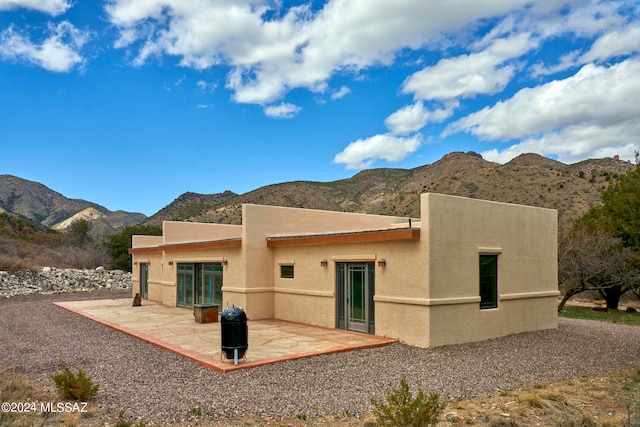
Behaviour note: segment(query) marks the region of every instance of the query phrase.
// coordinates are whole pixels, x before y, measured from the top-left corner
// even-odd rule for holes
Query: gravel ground
[[[94,405],[106,410],[114,421],[120,409],[145,422],[168,422],[189,421],[191,409],[201,408],[200,420],[228,418],[241,414],[252,414],[277,418],[304,414],[309,417],[346,413],[358,416],[369,411],[371,396],[382,398],[389,383],[396,385],[404,373],[412,384],[420,383],[425,391],[460,399],[590,374],[608,373],[631,367],[640,367],[640,328],[590,321],[560,319],[559,329],[520,334],[478,343],[422,349],[396,344],[380,348],[327,355],[269,365],[222,374],[202,367],[178,355],[151,345],[53,305],[53,301],[123,297],[130,297],[130,291],[100,291],[87,293],[20,296],[0,301],[0,366],[14,366],[38,385],[52,386],[47,374],[59,370],[59,361],[66,361],[74,371],[81,367],[101,387]]]

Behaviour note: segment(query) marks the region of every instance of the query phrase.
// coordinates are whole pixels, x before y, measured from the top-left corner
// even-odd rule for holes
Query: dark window
[[[281,265],[280,268],[280,277],[283,278],[294,278],[294,266],[292,265]]]
[[[479,276],[480,288],[480,295],[481,299],[480,306],[481,309],[497,308],[497,255],[480,255],[479,262],[480,278]]]

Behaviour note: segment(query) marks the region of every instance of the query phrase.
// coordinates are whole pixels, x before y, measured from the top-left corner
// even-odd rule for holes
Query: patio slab
[[[196,322],[192,310],[184,308],[164,306],[155,302],[143,300],[143,306],[133,307],[130,299],[104,299],[81,301],[55,302],[56,305],[154,345],[172,351],[188,358],[201,365],[224,373],[231,370],[255,367],[266,364],[336,352],[341,352],[387,345],[398,341],[393,339],[349,331],[312,326],[274,319],[254,321],[248,320],[248,349],[244,358],[235,366],[233,360],[226,359],[221,351],[221,341],[220,322],[200,324]]]

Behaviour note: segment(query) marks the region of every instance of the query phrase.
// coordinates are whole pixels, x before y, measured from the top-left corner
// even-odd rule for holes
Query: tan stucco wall
[[[375,329],[377,335],[396,338],[407,344],[424,347],[481,340],[524,331],[557,327],[556,300],[558,294],[557,281],[557,212],[553,210],[478,200],[438,194],[422,194],[421,199],[421,222],[414,221],[412,226],[421,226],[420,238],[406,240],[267,247],[267,237],[377,230],[409,226],[405,218],[253,205],[243,205],[243,226],[224,226],[166,222],[163,244],[243,238],[241,248],[222,248],[134,255],[134,261],[150,263],[149,297],[168,305],[176,305],[176,263],[181,262],[211,262],[228,260],[223,272],[223,305],[242,306],[252,320],[274,318],[335,328],[336,304],[336,262],[375,262]],[[479,255],[484,253],[498,254],[498,309],[481,310],[479,292]],[[280,278],[280,264],[294,264],[294,279]],[[153,240],[139,239],[133,241],[141,247],[153,246]],[[139,274],[134,265],[134,294]],[[378,266],[379,259],[386,259],[386,267]],[[329,262],[326,267],[319,264],[324,258]]]
[[[168,221],[163,221],[163,244],[175,244],[197,242],[205,242],[213,239],[218,240],[222,240],[236,238],[240,238],[242,234],[242,226],[238,225],[203,223]]]
[[[136,235],[132,235],[132,248],[153,247],[161,245],[163,242],[163,236],[158,236]]]
[[[166,251],[156,254],[149,254],[133,255],[132,288],[132,294],[138,293],[140,288],[140,264],[145,263],[149,264],[149,300],[156,301],[168,306],[176,306],[177,298],[177,263],[220,262],[227,259],[227,265],[223,266],[223,308],[232,304],[239,305],[240,301],[229,299],[224,290],[225,286],[234,287],[243,278],[244,269],[241,261],[241,253],[239,248],[228,248],[226,249],[179,251]]]
[[[297,235],[319,233],[385,229],[396,223],[407,222],[406,218],[374,215],[292,208],[244,204],[243,209],[242,251],[246,269],[244,289],[233,289],[234,293],[245,293],[245,308],[254,320],[277,317],[276,308],[282,305],[274,294],[274,286],[279,288],[281,284],[274,281],[275,276],[279,274],[279,266],[275,263],[274,251],[267,247],[267,237],[283,235]],[[296,248],[295,252],[309,260],[312,254],[307,248]],[[289,297],[289,301],[301,299]],[[313,281],[305,286],[314,286]],[[292,313],[291,318],[297,318]],[[320,265],[318,260],[314,264]]]
[[[315,319],[318,326],[335,327],[336,321],[336,262],[374,262],[375,278],[376,300],[382,296],[401,295],[405,297],[414,297],[425,292],[427,281],[417,266],[424,254],[421,252],[419,239],[414,241],[396,241],[285,247],[273,248],[275,269],[273,279],[276,291],[274,301],[274,318],[309,324],[309,319]],[[390,331],[404,326],[394,326],[392,316],[389,322],[378,322],[378,314],[384,315],[384,311],[378,312],[378,306],[376,302],[376,335],[393,336]],[[279,265],[294,263],[295,273],[293,279],[280,277]],[[386,259],[386,266],[382,267],[376,262],[381,259]],[[325,258],[329,264],[325,267],[320,264]]]
[[[429,262],[430,346],[482,340],[516,332],[557,327],[556,305],[558,293],[557,276],[557,211],[548,209],[486,201],[436,194],[422,194],[421,203],[424,244],[428,244]],[[498,309],[479,310],[479,254],[498,254]],[[466,301],[475,295],[476,301]]]

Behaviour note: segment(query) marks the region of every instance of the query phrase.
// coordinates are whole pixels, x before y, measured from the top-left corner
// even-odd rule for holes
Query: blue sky
[[[480,0],[331,0],[327,1],[241,0],[95,0],[0,0],[0,172],[40,182],[68,197],[93,201],[113,210],[119,209],[152,215],[184,192],[215,193],[229,189],[240,194],[268,184],[297,180],[330,181],[346,178],[365,168],[386,167],[409,168],[432,163],[451,151],[473,151],[502,164],[522,153],[533,152],[567,163],[616,155],[631,161],[640,144],[640,6],[636,1]]]

